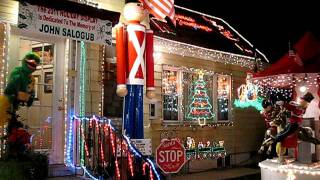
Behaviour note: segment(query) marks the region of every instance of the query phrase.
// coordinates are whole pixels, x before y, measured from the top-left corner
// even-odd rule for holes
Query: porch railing
[[[115,128],[112,125],[111,120],[104,117],[93,116],[91,117],[78,117],[74,116],[70,120],[69,124],[67,128],[68,130],[66,142],[65,163],[69,166],[75,168],[81,168],[86,175],[93,179],[123,179],[121,180],[130,179],[162,179],[160,173],[151,157],[144,156],[137,150],[128,137],[117,132]]]

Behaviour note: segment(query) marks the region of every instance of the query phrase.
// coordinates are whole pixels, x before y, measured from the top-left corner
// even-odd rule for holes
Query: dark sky
[[[290,0],[293,2],[287,2],[280,0],[257,0],[253,1],[245,0],[239,2],[236,0],[231,1],[229,0],[175,0],[175,4],[188,8],[219,17],[225,20],[261,51],[267,56],[269,60],[273,62],[277,60],[288,51],[288,45],[289,39],[292,45],[308,30],[318,35],[320,34],[319,28],[316,26],[320,26],[320,6],[316,4],[316,0],[312,1],[306,0]]]

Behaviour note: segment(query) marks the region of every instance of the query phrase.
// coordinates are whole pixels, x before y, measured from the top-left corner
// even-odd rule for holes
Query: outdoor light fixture
[[[299,88],[300,92],[304,93],[305,92],[306,92],[307,89],[306,86],[302,86]]]

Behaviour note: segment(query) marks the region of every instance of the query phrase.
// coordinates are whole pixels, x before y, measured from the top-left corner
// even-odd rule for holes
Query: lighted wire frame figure
[[[252,74],[250,73],[248,73],[246,79],[246,84],[241,85],[238,89],[238,94],[239,100],[243,102],[252,101],[256,100],[258,96],[258,87],[252,83]]]

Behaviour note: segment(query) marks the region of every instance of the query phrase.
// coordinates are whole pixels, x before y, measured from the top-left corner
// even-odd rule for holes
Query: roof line
[[[241,38],[249,45],[253,48],[254,46],[236,30],[228,23],[224,20],[221,18],[210,15],[203,13],[193,10],[180,6],[176,5],[174,5],[175,7],[188,11],[199,14],[205,16],[215,19],[222,21],[224,23],[231,29]],[[255,49],[260,55],[264,57],[264,58],[269,64],[269,61],[267,57],[259,50],[256,47]]]
[[[189,44],[182,42],[173,40],[158,36],[154,35],[154,37],[160,39],[160,40],[164,40],[175,43],[179,43],[184,45],[193,47],[198,48],[205,49],[203,50],[213,51],[218,53],[225,54],[229,55],[236,56],[249,59],[252,60],[254,59],[254,57],[238,54],[222,51],[217,50],[213,49],[211,49],[195,45]]]

